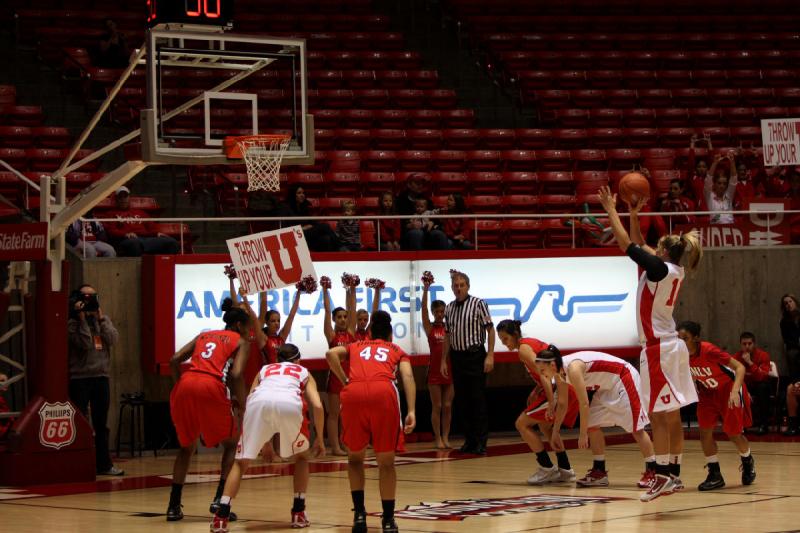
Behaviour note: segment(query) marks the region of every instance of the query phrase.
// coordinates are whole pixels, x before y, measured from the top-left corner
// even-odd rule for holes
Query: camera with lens
[[[78,301],[82,301],[84,305],[82,309],[85,312],[97,312],[99,308],[99,302],[97,294],[81,294],[82,298]]]

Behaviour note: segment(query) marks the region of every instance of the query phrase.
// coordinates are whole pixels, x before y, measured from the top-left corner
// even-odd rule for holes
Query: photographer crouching
[[[109,317],[104,315],[100,307],[97,292],[92,286],[84,284],[70,295],[70,316],[68,322],[69,356],[69,370],[70,374],[69,391],[70,399],[83,414],[88,417],[91,406],[91,419],[95,434],[96,470],[98,475],[123,475],[124,471],[114,466],[111,460],[109,449],[109,439],[107,423],[110,400],[109,371],[110,367],[110,349],[118,341],[118,332]]]

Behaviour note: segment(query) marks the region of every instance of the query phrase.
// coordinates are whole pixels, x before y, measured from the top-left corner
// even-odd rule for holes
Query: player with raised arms
[[[690,272],[697,267],[703,255],[698,233],[693,231],[679,235],[668,235],[661,237],[655,251],[645,244],[639,225],[638,214],[648,199],[641,196],[635,205],[628,204],[630,215],[630,236],[625,229],[616,210],[616,195],[606,186],[599,190],[600,200],[609,217],[609,222],[619,247],[642,269],[637,292],[637,324],[642,350],[640,357],[641,391],[651,423],[656,461],[656,477],[646,492],[640,496],[641,501],[649,501],[683,488],[680,478],[680,466],[683,450],[683,431],[679,408],[697,402],[697,396],[689,366],[689,352],[683,340],[678,337],[672,315],[685,274],[683,261]]]
[[[706,480],[697,487],[699,491],[708,491],[718,489],[725,486],[717,455],[718,447],[713,435],[717,421],[722,420],[722,429],[737,449],[741,459],[741,479],[744,486],[750,485],[755,481],[756,475],[754,460],[751,454],[750,445],[743,433],[745,427],[749,427],[752,422],[749,394],[744,383],[746,371],[744,365],[713,344],[700,339],[701,325],[691,321],[684,321],[678,324],[678,334],[686,343],[690,353],[691,371],[698,389],[697,419],[700,429],[701,444],[706,460],[708,472]]]
[[[516,420],[515,425],[521,436],[536,455],[540,469],[528,478],[527,483],[531,485],[543,485],[548,483],[575,482],[575,473],[571,466],[566,450],[560,437],[560,427],[564,424],[570,427],[574,426],[578,413],[578,404],[575,392],[569,385],[558,392],[554,387],[552,379],[541,374],[535,361],[539,353],[548,349],[548,345],[536,338],[522,336],[520,321],[506,319],[500,322],[497,327],[498,336],[503,344],[511,351],[518,351],[519,358],[536,385],[528,398],[528,405]],[[548,440],[556,453],[557,465],[553,465],[541,439],[534,429],[537,425]]]
[[[301,356],[298,348],[291,344],[283,344],[277,351],[278,362],[265,365],[253,381],[247,401],[243,422],[243,429],[237,449],[236,460],[226,481],[219,507],[211,524],[211,533],[227,533],[232,499],[238,494],[241,480],[252,460],[256,459],[263,445],[275,435],[280,435],[280,455],[285,458],[293,457],[294,461],[293,504],[291,512],[291,528],[304,528],[310,525],[305,512],[305,497],[309,480],[309,457],[325,456],[325,448],[323,438],[324,412],[315,381],[306,368],[298,364]],[[315,442],[310,446],[310,434],[305,410],[307,401],[311,406],[316,434]]]
[[[436,449],[447,449],[451,447],[449,440],[449,434],[451,426],[454,389],[452,378],[452,372],[449,368],[447,376],[443,375],[440,368],[445,335],[444,315],[446,304],[440,300],[433,301],[430,305],[430,312],[433,316],[433,323],[428,310],[430,286],[434,283],[433,275],[428,270],[422,275],[423,293],[421,303],[421,311],[422,325],[428,341],[430,356],[427,377],[427,383],[432,405],[431,419]],[[448,366],[452,365],[448,359]]]
[[[640,394],[640,376],[634,367],[622,359],[601,352],[581,351],[562,357],[558,349],[553,346],[539,352],[536,359],[537,366],[542,376],[556,381],[559,394],[569,385],[573,386],[579,403],[580,419],[578,446],[582,449],[590,447],[593,454],[593,466],[586,476],[576,481],[578,487],[608,486],[609,482],[605,462],[605,440],[602,428],[619,426],[632,435],[638,444],[645,460],[645,471],[637,485],[641,488],[648,488],[654,479],[656,462],[652,443],[649,435],[644,428],[649,422]],[[590,401],[588,391],[594,391]],[[553,440],[561,440],[559,435]]]
[[[342,282],[346,289],[346,308],[337,307],[331,311],[331,301],[329,291],[331,287],[331,280],[326,276],[319,278],[323,293],[324,312],[323,317],[323,329],[329,348],[340,346],[346,346],[355,341],[356,314],[355,293],[355,287],[361,283],[358,276],[345,273],[342,277]],[[328,439],[333,455],[344,456],[348,453],[343,450],[339,439],[340,395],[344,383],[331,371],[328,376],[327,384],[328,406],[326,425]],[[342,365],[347,376],[349,362],[345,360]]]
[[[281,315],[277,310],[268,308],[267,301],[267,293],[262,291],[259,295],[259,310],[258,325],[265,337],[265,343],[262,349],[265,364],[274,363],[278,361],[277,354],[278,350],[287,340],[291,331],[294,319],[298,310],[300,297],[303,291],[298,289],[295,294],[290,311],[281,328]]]
[[[403,432],[410,433],[416,425],[415,412],[416,389],[411,365],[408,357],[403,350],[392,342],[392,327],[390,315],[384,311],[378,311],[372,314],[370,329],[371,340],[331,348],[326,354],[331,371],[346,384],[341,394],[342,406],[343,440],[349,451],[348,464],[348,473],[354,510],[353,533],[366,533],[367,529],[364,495],[365,479],[364,462],[367,445],[371,443],[376,455],[379,472],[379,488],[383,511],[382,520],[382,532],[393,533],[398,531],[394,516],[396,485],[395,450],[402,441]],[[402,379],[408,412],[403,425],[401,414],[399,395],[394,382],[398,369]],[[350,362],[349,379],[340,363],[348,357]]]
[[[222,444],[221,476],[210,512],[216,512],[226,479],[234,461],[239,424],[233,410],[241,411],[245,404],[245,387],[242,376],[249,354],[249,336],[255,317],[240,308],[234,307],[232,300],[226,298],[222,305],[225,329],[202,332],[170,358],[170,366],[176,383],[170,395],[170,411],[176,430],[180,447],[174,463],[170,498],[167,511],[167,521],[177,521],[183,518],[181,500],[182,490],[191,458],[195,451],[197,438],[202,438],[205,446],[212,447]],[[191,364],[181,376],[180,364],[191,358]]]

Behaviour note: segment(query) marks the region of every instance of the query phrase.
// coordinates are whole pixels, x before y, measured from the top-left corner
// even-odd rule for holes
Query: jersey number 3
[[[204,351],[200,354],[202,358],[207,359],[211,358],[217,346],[217,344],[212,342],[208,342],[205,346],[206,350]]]
[[[389,349],[385,347],[366,347],[359,354],[362,359],[369,360],[373,357],[375,361],[383,362],[387,361],[389,354]],[[374,348],[374,354],[372,353]]]

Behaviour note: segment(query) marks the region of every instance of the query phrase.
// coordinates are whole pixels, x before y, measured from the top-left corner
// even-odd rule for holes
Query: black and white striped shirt
[[[445,325],[449,336],[450,350],[463,351],[474,345],[484,345],[486,338],[486,328],[492,325],[492,321],[487,304],[482,299],[468,295],[465,300],[461,302],[454,300],[447,305],[445,311]]]

